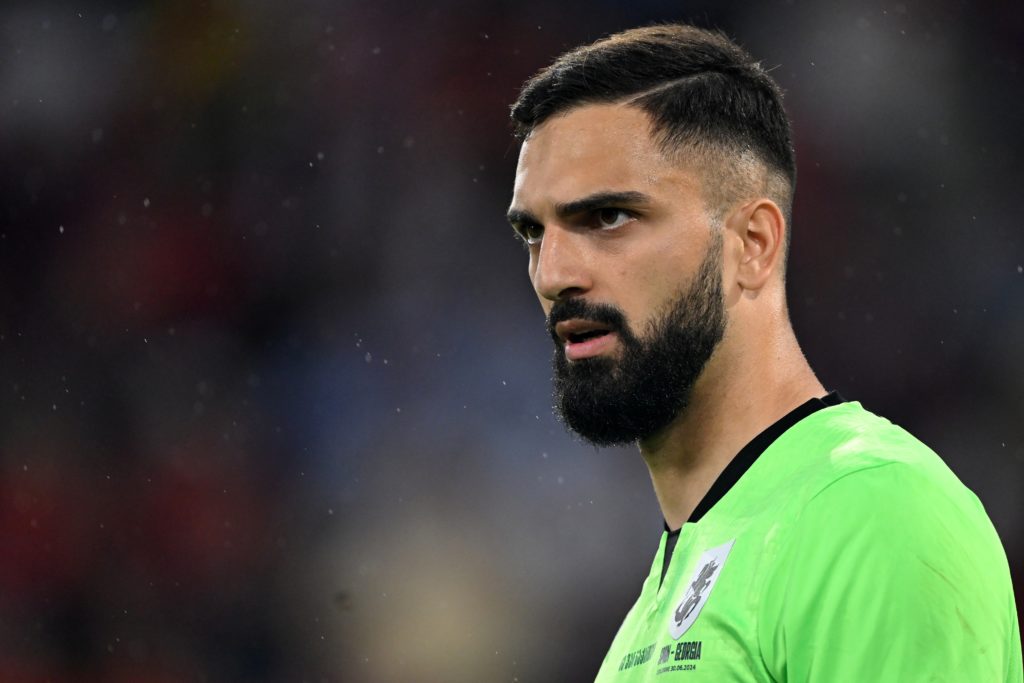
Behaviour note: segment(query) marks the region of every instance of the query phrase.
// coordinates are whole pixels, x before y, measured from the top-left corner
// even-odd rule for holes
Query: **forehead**
[[[646,113],[635,107],[623,104],[594,104],[580,106],[553,117],[534,129],[522,145],[515,179],[513,207],[527,209],[569,201],[599,191],[639,191],[654,195],[662,191],[679,191],[680,185],[693,187],[693,175],[664,156],[651,136],[650,121]]]

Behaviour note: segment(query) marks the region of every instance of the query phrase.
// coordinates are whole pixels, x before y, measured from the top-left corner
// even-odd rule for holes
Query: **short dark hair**
[[[732,198],[743,175],[734,171],[722,153],[754,157],[768,170],[765,190],[774,194],[788,220],[797,176],[790,124],[783,108],[781,89],[757,61],[723,33],[680,24],[635,28],[569,51],[526,82],[510,111],[517,137],[524,138],[552,116],[585,104],[629,102],[646,112],[651,119],[652,130],[664,152],[671,154],[683,149],[695,150],[720,168],[707,191],[711,199],[721,202]]]

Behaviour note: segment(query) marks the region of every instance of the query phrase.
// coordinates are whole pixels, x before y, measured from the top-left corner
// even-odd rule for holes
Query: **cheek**
[[[537,288],[536,277],[536,255],[531,252],[528,267],[528,275],[531,285],[546,317],[554,303],[549,300],[540,294]]]
[[[535,283],[536,267],[536,254],[531,250],[529,255],[528,266],[528,276],[530,280],[531,284],[536,289]]]
[[[650,277],[650,272],[645,269],[635,270],[623,269],[617,272],[617,282],[613,304],[626,316],[628,323],[634,334],[643,335],[647,322],[655,315],[661,300],[661,295],[656,278]]]
[[[687,266],[679,254],[662,253],[652,257],[637,267],[623,270],[620,281],[626,285],[622,289],[621,304],[636,332],[641,333],[647,323],[663,313],[668,306],[677,299],[679,292],[687,288],[690,281],[687,277]]]

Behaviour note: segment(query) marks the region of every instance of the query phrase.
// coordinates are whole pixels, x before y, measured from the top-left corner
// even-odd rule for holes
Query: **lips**
[[[557,337],[563,344],[566,358],[571,361],[599,355],[609,350],[614,342],[616,336],[614,330],[607,325],[578,318],[558,323],[554,330]]]

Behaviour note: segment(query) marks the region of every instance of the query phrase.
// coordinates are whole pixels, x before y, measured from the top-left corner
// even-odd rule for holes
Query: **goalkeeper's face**
[[[724,334],[726,321],[722,284],[722,232],[708,217],[696,173],[666,159],[648,134],[648,118],[642,111],[625,105],[585,105],[540,125],[522,145],[509,220],[529,249],[531,279],[548,319],[548,327],[555,345],[554,374],[556,408],[567,425],[592,443],[604,445],[647,439],[669,425],[687,405],[691,391]]]

